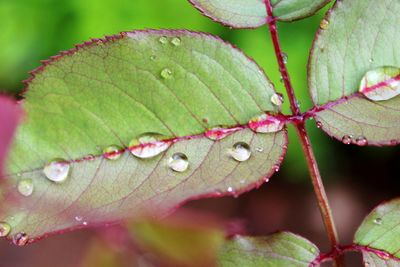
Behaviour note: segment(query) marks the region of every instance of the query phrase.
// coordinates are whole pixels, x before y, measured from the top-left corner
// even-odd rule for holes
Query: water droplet
[[[278,172],[280,169],[280,165],[276,164],[273,166],[273,170],[276,172]]]
[[[267,177],[265,178],[264,179],[265,183],[267,183],[271,180],[269,179],[271,178]]]
[[[267,114],[263,114],[257,117],[256,117],[249,121],[248,126],[249,124],[249,128],[258,133],[270,133],[277,132],[283,129],[284,125],[284,123],[279,119],[273,116]]]
[[[234,190],[233,187],[229,187],[228,186],[227,191],[231,193],[235,191]]]
[[[318,121],[316,121],[316,124],[317,128],[322,128],[323,124],[322,126],[322,122]]]
[[[288,60],[288,55],[286,53],[282,52],[281,56],[282,54],[282,59],[284,64],[287,64]]]
[[[79,216],[75,216],[75,220],[78,222],[82,221],[83,219],[83,217]]]
[[[371,63],[375,62],[374,61],[373,57],[372,59],[371,57],[368,61]]]
[[[23,179],[19,181],[17,188],[18,188],[18,192],[22,195],[27,197],[31,195],[33,192],[33,190],[34,188],[32,179]]]
[[[94,161],[96,158],[94,155],[90,154],[86,156],[85,155],[84,160],[90,161]]]
[[[167,79],[171,79],[173,76],[173,72],[168,68],[166,68],[162,70],[160,74],[162,78]]]
[[[189,165],[189,162],[187,156],[184,154],[179,152],[172,155],[169,160],[168,165],[173,171],[179,172],[183,172],[187,170]]]
[[[146,133],[134,139],[129,143],[129,149],[131,153],[135,156],[139,158],[150,158],[158,155],[168,149],[171,144],[171,141],[165,141],[166,137],[160,134],[154,133]]]
[[[379,251],[379,253],[377,253],[378,257],[379,257],[384,260],[388,260],[390,258],[390,254],[386,252],[382,251]]]
[[[156,55],[151,55],[150,58],[152,61],[156,60],[157,56],[156,58]]]
[[[280,107],[283,104],[284,100],[283,95],[278,93],[276,93],[272,95],[270,99],[273,104]]]
[[[68,176],[70,169],[70,163],[66,161],[63,159],[55,159],[45,165],[43,171],[46,177],[50,180],[57,183],[60,183],[66,180]]]
[[[310,250],[310,252],[313,254],[317,252],[315,251],[317,251],[315,247],[311,247]]]
[[[230,149],[229,152],[232,158],[236,160],[237,161],[242,162],[247,160],[250,158],[251,154],[250,146],[246,143],[242,142],[238,142],[233,145],[233,148]]]
[[[115,145],[113,145],[106,147],[103,151],[103,156],[108,160],[116,160],[120,158],[122,154],[123,149],[119,146]]]
[[[89,222],[85,221],[81,223],[85,226],[89,225],[88,224],[88,223]]]
[[[283,77],[281,75],[280,77],[280,82],[283,83],[284,81]]]
[[[220,140],[237,131],[240,128],[227,128],[219,127],[215,127],[211,129],[210,129],[205,132],[205,136],[211,140],[216,141],[216,140]]]
[[[342,137],[342,143],[347,145],[351,144],[352,140],[352,136],[348,135],[346,135]]]
[[[361,81],[359,91],[366,97],[371,100],[375,101],[379,101],[388,100],[400,94],[400,68],[387,66],[385,67],[381,67],[370,70],[365,74]]]
[[[0,237],[6,237],[11,231],[11,227],[8,223],[4,222],[0,222]]]
[[[261,153],[262,152],[264,151],[263,147],[258,147],[257,146],[256,151]]]
[[[175,46],[180,46],[181,44],[181,39],[178,37],[174,37],[171,41],[171,43]]]
[[[359,146],[366,146],[368,143],[367,139],[364,137],[360,137],[356,139],[355,143]]]
[[[374,224],[379,225],[383,224],[382,223],[382,218],[378,218],[380,217],[376,218],[373,220]]]
[[[165,44],[164,45],[168,43],[168,38],[165,36],[163,36],[159,38],[159,41],[161,44]]]
[[[29,239],[28,235],[26,233],[20,232],[22,233],[18,233],[13,236],[13,243],[18,246],[22,246],[26,245]]]
[[[325,19],[323,19],[320,23],[320,27],[321,29],[326,30],[329,26],[329,21]]]

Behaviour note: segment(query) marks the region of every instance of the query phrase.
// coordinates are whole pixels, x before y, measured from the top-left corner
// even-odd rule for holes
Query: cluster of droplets
[[[14,244],[18,246],[23,246],[28,243],[29,239],[28,235],[27,234],[23,232],[18,232],[20,233],[16,233],[12,238],[13,245]],[[0,237],[7,237],[11,232],[12,228],[9,223],[4,222],[0,222]]]
[[[172,46],[177,47],[181,46],[182,42],[182,40],[178,37],[174,37],[170,38],[166,36],[162,36],[158,38],[158,42],[162,45],[164,46],[165,45],[171,44]],[[169,68],[163,68],[160,73],[161,78],[165,79],[163,80],[168,80],[173,78],[173,71]],[[150,59],[153,61],[157,59],[156,55],[151,55]]]
[[[355,144],[359,146],[364,146],[368,145],[368,141],[365,137],[361,136],[355,138],[351,135],[344,135],[342,138],[342,143],[347,145],[351,144]]]

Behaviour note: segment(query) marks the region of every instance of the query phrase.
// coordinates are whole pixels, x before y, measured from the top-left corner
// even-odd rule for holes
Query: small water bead
[[[22,232],[20,233],[18,233],[13,236],[13,243],[18,246],[23,246],[27,244],[29,240],[29,238],[27,234]]]
[[[94,155],[90,154],[86,156],[85,155],[84,160],[90,161],[94,161],[96,158]]]
[[[280,165],[276,164],[273,166],[273,170],[276,172],[278,172],[280,169]]]
[[[312,252],[313,254],[317,252],[317,249],[315,247],[311,247],[310,250],[311,254]]]
[[[8,223],[4,222],[0,222],[0,237],[6,237],[11,231],[11,227]]]
[[[174,37],[171,41],[171,43],[175,46],[180,46],[181,44],[181,39],[178,37]]]
[[[322,122],[318,121],[316,121],[316,124],[317,128],[322,128],[323,124],[322,126]]]
[[[325,19],[323,19],[320,23],[320,28],[324,30],[328,29],[329,25],[329,21]]]
[[[283,95],[278,93],[276,93],[272,95],[270,99],[273,104],[279,107],[283,104],[284,100]]]
[[[173,76],[173,72],[168,68],[166,68],[162,70],[160,74],[163,79],[171,79]]]
[[[371,57],[368,61],[371,63],[375,62],[374,61],[373,57],[372,59]]]
[[[382,223],[382,219],[378,217],[379,218],[376,218],[373,220],[374,224],[379,225],[383,224]]]
[[[59,183],[64,182],[67,178],[69,174],[70,168],[70,163],[63,159],[55,159],[46,164],[43,170],[43,172],[48,179],[54,182]]]
[[[247,143],[241,142],[237,142],[239,143],[235,143],[231,149],[230,148],[229,153],[234,160],[241,162],[246,161],[250,158],[251,154],[251,150],[249,145]]]
[[[233,187],[229,187],[228,186],[227,191],[231,193],[235,191],[234,190]]]
[[[220,140],[237,131],[240,128],[227,128],[219,127],[215,127],[210,129],[205,132],[205,136],[209,139],[214,141],[219,140]]]
[[[165,44],[164,45],[168,43],[168,38],[165,36],[163,36],[159,38],[159,41],[161,44]]]
[[[364,137],[361,137],[357,138],[355,142],[357,144],[355,145],[362,146],[366,146],[368,143],[367,139]]]
[[[166,137],[160,134],[156,133],[146,133],[136,138],[132,139],[129,145],[129,149],[131,154],[139,158],[151,158],[156,156],[168,149],[172,142],[170,141],[165,141]]]
[[[33,192],[34,188],[32,179],[23,179],[19,181],[17,188],[18,188],[18,192],[22,195],[26,197],[30,196]]]
[[[342,138],[342,143],[348,145],[352,143],[352,136],[348,135],[344,135]]]
[[[184,154],[179,152],[172,155],[169,160],[168,165],[173,171],[179,172],[183,172],[187,170],[189,165],[189,162],[187,156]]]
[[[116,160],[120,158],[122,154],[123,149],[119,146],[115,145],[113,145],[106,147],[103,151],[103,157],[108,160]]]
[[[262,152],[264,151],[263,147],[258,147],[257,146],[256,151],[261,153]]]
[[[79,216],[75,216],[75,220],[78,222],[81,222],[83,219],[83,217]]]
[[[258,133],[272,133],[277,132],[283,129],[284,125],[284,123],[279,119],[273,116],[267,114],[263,114],[250,120],[248,124],[249,128]]]
[[[88,224],[88,223],[89,222],[85,221],[81,223],[85,226],[89,225]]]
[[[400,68],[388,66],[384,66],[386,67],[381,67],[370,70],[365,74],[361,81],[359,91],[367,98],[374,101],[381,101],[388,100],[395,97],[400,94]]]
[[[282,52],[281,56],[282,54],[282,59],[284,64],[287,64],[288,60],[288,55],[286,53]]]

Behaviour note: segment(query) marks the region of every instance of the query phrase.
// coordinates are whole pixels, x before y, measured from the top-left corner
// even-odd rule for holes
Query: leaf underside
[[[252,237],[238,236],[229,241],[228,240],[219,253],[219,262],[218,266],[225,267],[243,266],[252,267],[294,266],[295,267],[307,267],[313,262],[320,252],[317,247],[306,239],[288,232],[280,232],[266,237]]]
[[[330,135],[340,140],[345,136],[352,138],[352,143],[357,143],[357,139],[365,138],[370,145],[396,145],[400,140],[400,97],[395,97],[389,100],[376,102],[369,100],[359,93],[360,82],[365,74],[370,70],[386,66],[400,67],[400,41],[398,37],[400,33],[399,22],[400,2],[389,0],[376,1],[372,0],[358,1],[344,0],[337,2],[326,18],[327,23],[324,29],[320,29],[312,49],[309,65],[309,87],[313,101],[317,106],[321,106],[321,111],[315,115],[316,120],[320,122],[324,131]]]
[[[363,253],[364,262],[368,262],[370,266],[400,266],[400,199],[394,199],[394,200],[381,204],[370,213],[365,219],[355,234],[354,243],[369,248],[377,250],[377,252],[365,250]]]
[[[254,28],[264,25],[267,21],[267,14],[265,4],[263,0],[188,0],[205,15],[216,21],[228,26],[236,28]],[[273,14],[278,20],[285,21],[292,21],[313,15],[317,11],[329,2],[331,0],[271,0],[271,4],[273,9]]]
[[[280,110],[269,101],[274,92],[272,85],[256,64],[236,49],[216,38],[205,34],[185,31],[152,30],[126,33],[103,40],[95,40],[55,58],[34,72],[34,78],[30,80],[23,103],[27,116],[26,122],[19,128],[8,164],[9,198],[3,205],[3,212],[0,220],[9,223],[12,228],[11,236],[22,231],[33,239],[49,233],[61,232],[68,229],[117,221],[130,217],[144,215],[165,216],[184,201],[205,196],[234,195],[250,189],[262,183],[263,179],[272,175],[274,167],[281,162],[287,143],[286,130],[269,134],[257,134],[245,127],[219,141],[212,141],[201,135],[209,128],[221,125],[228,127],[245,124],[254,116],[266,111],[277,112]],[[131,139],[149,132],[158,133],[176,140],[168,150],[155,157],[147,159],[135,158],[125,150],[119,160],[111,161],[102,157],[102,149],[113,144],[126,148]],[[46,179],[43,173],[43,165],[55,158],[62,158],[72,163],[70,174],[65,182],[58,184]],[[250,147],[252,153],[249,161],[235,162],[228,152],[236,142],[246,142]],[[189,162],[189,168],[183,172],[174,172],[168,166],[169,158],[176,152],[185,153]],[[32,179],[34,187],[32,196],[24,197],[17,193],[17,183],[22,179]],[[92,160],[79,160],[89,154],[97,156]],[[161,75],[166,68],[169,75]]]

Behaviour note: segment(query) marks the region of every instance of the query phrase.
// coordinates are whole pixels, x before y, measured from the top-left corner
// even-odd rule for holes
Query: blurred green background
[[[40,65],[40,61],[92,38],[97,38],[125,31],[148,28],[187,29],[212,33],[234,44],[255,60],[265,71],[276,87],[277,91],[283,93],[287,99],[283,85],[281,81],[268,30],[265,26],[254,30],[234,30],[220,25],[203,16],[185,0],[0,0],[0,90],[14,95],[24,87],[21,81],[29,77],[28,72]],[[380,202],[398,195],[400,186],[399,176],[400,166],[398,159],[400,155],[398,148],[375,148],[346,146],[330,138],[315,127],[315,121],[309,121],[307,126],[333,208],[342,240],[350,242],[355,229],[367,212]],[[227,219],[240,218],[244,220],[251,234],[266,234],[273,231],[285,229],[301,234],[325,248],[327,243],[310,183],[304,157],[293,129],[289,127],[290,139],[288,152],[280,171],[265,185],[236,199],[228,198],[196,201],[185,206],[214,213]],[[311,105],[307,87],[307,66],[308,56],[316,30],[329,5],[312,17],[292,23],[278,23],[283,50],[288,56],[288,68],[302,111],[306,111]],[[77,234],[68,234],[46,240],[22,250],[10,246],[0,241],[0,251],[4,251],[4,261],[0,260],[0,266],[27,266],[28,259],[34,257],[37,263],[28,266],[75,266],[69,253],[78,254],[86,239],[94,235],[91,231]],[[54,260],[61,259],[56,265],[48,259],[48,251],[52,252]],[[287,100],[283,111],[289,112]],[[59,248],[57,244],[70,249]]]

